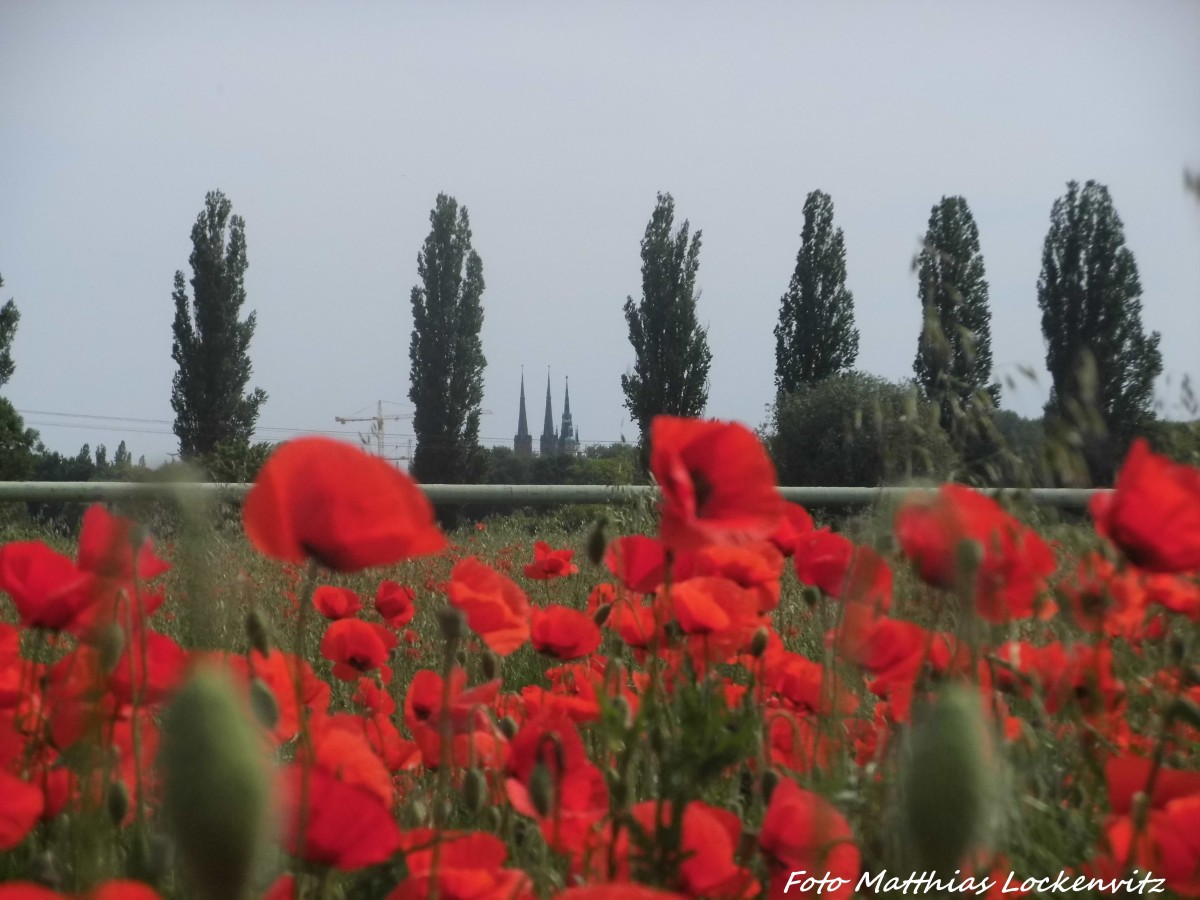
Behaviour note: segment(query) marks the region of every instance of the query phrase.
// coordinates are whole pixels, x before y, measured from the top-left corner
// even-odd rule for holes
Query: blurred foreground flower
[[[386,462],[347,444],[326,438],[308,437],[287,442],[270,456],[246,498],[242,516],[250,543],[267,556],[298,564],[310,558],[335,571],[351,572],[439,552],[446,546],[446,539],[434,523],[431,505],[414,481]]]

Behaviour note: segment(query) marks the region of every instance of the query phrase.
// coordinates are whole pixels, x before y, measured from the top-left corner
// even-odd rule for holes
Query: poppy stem
[[[298,722],[298,753],[301,766],[301,775],[296,844],[296,855],[300,860],[305,860],[309,811],[309,784],[314,757],[303,688],[303,666],[305,658],[308,620],[307,610],[311,605],[319,571],[319,563],[314,559],[310,559],[306,572],[304,586],[300,596],[294,645],[293,682]]]

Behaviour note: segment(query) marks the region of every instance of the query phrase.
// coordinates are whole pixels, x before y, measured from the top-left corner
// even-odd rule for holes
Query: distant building
[[[548,375],[543,431],[539,439],[539,454],[543,456],[570,455],[577,455],[579,451],[578,432],[574,425],[569,403],[569,378],[565,387],[564,406],[560,429],[556,432],[554,426],[550,380]],[[523,373],[522,372],[517,435],[514,436],[514,452],[519,455],[533,455],[533,438],[529,431],[525,397]]]
[[[520,393],[520,401],[518,431],[514,438],[514,450],[517,455],[531,456],[533,452],[533,440],[528,430],[523,373],[522,370]]]

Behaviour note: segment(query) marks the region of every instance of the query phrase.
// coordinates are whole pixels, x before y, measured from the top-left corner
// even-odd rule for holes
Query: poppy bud
[[[444,607],[437,612],[439,624],[443,638],[448,641],[457,641],[463,637],[465,624],[464,615],[455,607]]]
[[[755,658],[761,658],[767,649],[769,638],[769,634],[768,629],[764,626],[760,626],[755,632],[751,641],[750,648],[750,654]]]
[[[251,681],[249,693],[251,708],[256,718],[263,727],[268,730],[273,730],[279,722],[279,708],[275,696],[267,684],[261,678],[255,678]]]
[[[542,762],[538,762],[534,767],[530,776],[528,788],[531,801],[538,814],[543,817],[548,816],[554,807],[554,788],[552,776],[549,767]]]
[[[592,526],[588,535],[586,548],[588,557],[593,564],[598,566],[602,563],[607,544],[605,529],[608,520],[602,516]]]
[[[507,715],[499,720],[498,725],[499,729],[506,739],[512,740],[518,732],[519,727],[516,721],[513,717]]]
[[[101,669],[103,672],[111,674],[116,667],[124,651],[126,644],[125,632],[118,623],[113,622],[105,626],[101,631],[97,640],[97,647]]]
[[[201,670],[184,685],[164,713],[159,757],[163,772],[163,812],[197,896],[215,900],[241,896],[246,892],[252,865],[265,835],[269,805],[269,787],[266,766],[257,732],[243,712],[234,689],[225,676]]]
[[[628,700],[623,694],[618,694],[612,701],[613,708],[620,717],[622,723],[626,728],[630,727],[632,720],[632,709]]]
[[[495,806],[489,806],[484,811],[484,830],[494,833],[499,830],[502,817],[499,808]]]
[[[802,589],[802,598],[804,602],[808,607],[813,608],[819,604],[821,596],[820,589],[814,586],[808,585]]]
[[[406,803],[401,814],[401,824],[407,829],[421,827],[427,824],[428,809],[425,803],[419,798],[413,798]]]
[[[612,610],[612,604],[604,604],[599,606],[593,616],[594,623],[599,627],[603,627],[609,618]]]
[[[914,848],[920,868],[947,872],[955,870],[966,853],[986,839],[997,791],[994,744],[984,715],[978,687],[947,683],[909,733],[900,773],[901,803],[910,846]]]
[[[609,770],[605,772],[612,806],[616,810],[624,809],[628,806],[630,799],[629,783],[613,770]]]
[[[486,800],[487,790],[486,780],[482,771],[477,768],[471,768],[466,771],[462,792],[463,803],[467,811],[472,814],[478,813],[483,807]]]
[[[247,614],[244,626],[247,637],[251,648],[264,656],[268,656],[271,651],[271,644],[268,627],[259,609],[253,609]]]
[[[760,789],[764,803],[769,803],[772,795],[780,780],[780,777],[777,771],[773,769],[766,769],[762,774],[760,784]]]
[[[484,679],[490,681],[498,677],[500,668],[500,662],[499,657],[492,651],[488,650],[482,655],[481,662],[481,668]]]
[[[436,801],[435,808],[436,822],[444,826],[450,821],[455,809],[454,803],[449,797],[441,797]]]
[[[122,780],[113,780],[110,785],[106,798],[106,810],[110,819],[115,825],[120,826],[128,813],[130,800],[128,789]]]

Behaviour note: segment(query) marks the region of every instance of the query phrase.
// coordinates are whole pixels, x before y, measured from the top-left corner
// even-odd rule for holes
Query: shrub
[[[780,398],[774,412],[774,428],[767,441],[778,471],[780,485],[859,486],[871,487],[914,478],[945,478],[953,476],[958,462],[944,431],[939,427],[937,406],[920,399],[913,384],[891,382],[873,375],[855,372],[833,377]]]

